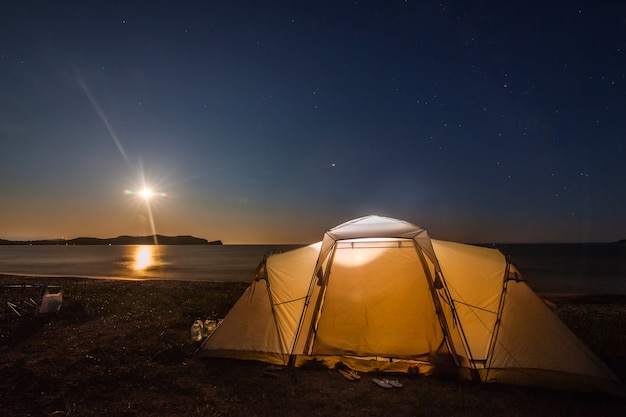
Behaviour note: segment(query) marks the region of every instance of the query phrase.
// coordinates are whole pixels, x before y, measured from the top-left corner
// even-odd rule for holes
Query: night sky
[[[626,5],[621,1],[248,1],[9,1],[0,6],[0,239],[74,238],[80,236],[111,237],[126,234],[192,235],[226,243],[307,243],[320,240],[324,231],[350,219],[373,213],[403,219],[427,228],[433,238],[469,242],[605,242],[626,238]],[[138,194],[146,185],[155,193],[148,201]]]

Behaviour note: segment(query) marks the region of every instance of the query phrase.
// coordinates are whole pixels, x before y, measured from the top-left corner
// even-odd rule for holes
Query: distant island
[[[80,237],[72,239],[53,239],[43,240],[15,241],[0,239],[0,245],[152,245],[156,244],[163,245],[222,245],[222,240],[208,241],[208,240],[187,235],[181,236],[166,236],[160,235],[138,236],[128,236],[124,235],[113,238],[108,238],[104,239],[89,237]]]

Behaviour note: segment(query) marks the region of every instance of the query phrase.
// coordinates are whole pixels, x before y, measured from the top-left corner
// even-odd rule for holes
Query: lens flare
[[[159,204],[159,199],[167,197],[167,194],[163,192],[155,192],[152,187],[155,183],[145,179],[142,168],[140,178],[137,184],[137,188],[133,189],[129,188],[124,190],[124,194],[138,197],[142,202],[141,206],[147,210],[147,214],[154,239],[154,244],[158,245],[158,242],[155,221],[153,214],[153,207],[156,208]]]

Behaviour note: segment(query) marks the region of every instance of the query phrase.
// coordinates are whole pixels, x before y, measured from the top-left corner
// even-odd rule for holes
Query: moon
[[[143,198],[147,200],[149,199],[153,196],[153,192],[148,188],[145,188],[141,190],[140,194]]]

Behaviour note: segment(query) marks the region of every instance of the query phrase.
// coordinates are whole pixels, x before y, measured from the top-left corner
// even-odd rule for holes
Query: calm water
[[[7,273],[27,275],[62,276],[137,279],[166,279],[225,282],[250,281],[257,266],[267,252],[271,250],[288,250],[298,246],[232,245],[181,245],[159,246],[146,245],[78,246],[49,246],[0,246],[0,273]]]
[[[255,269],[266,253],[271,250],[287,251],[299,246],[235,245],[211,246],[190,245],[150,246],[0,246],[0,273],[29,275],[135,279],[166,279],[223,282],[248,282],[253,278]],[[510,256],[535,291],[542,293],[580,294],[606,293],[626,294],[626,244],[598,244],[576,245],[500,245],[499,249]]]
[[[497,245],[501,252],[510,256],[512,261],[518,268],[537,293],[586,294],[626,294],[626,242],[620,243],[557,244],[521,244]]]

